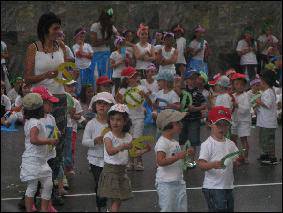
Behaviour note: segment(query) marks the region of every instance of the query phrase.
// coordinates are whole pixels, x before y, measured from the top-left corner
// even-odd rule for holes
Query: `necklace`
[[[53,55],[55,49],[54,48],[54,41],[52,44],[52,49],[51,56],[52,60],[54,58]],[[48,49],[44,47],[44,44],[42,43],[44,53],[47,54],[48,54]]]

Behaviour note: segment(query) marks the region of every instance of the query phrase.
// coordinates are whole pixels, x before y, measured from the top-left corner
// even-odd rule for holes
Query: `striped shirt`
[[[205,103],[205,98],[201,92],[200,92],[198,88],[191,89],[187,88],[186,87],[186,91],[190,93],[192,96],[193,103],[192,104],[193,106],[198,107]],[[186,118],[189,120],[196,120],[201,119],[201,111],[198,111],[194,112],[190,112],[188,116]]]

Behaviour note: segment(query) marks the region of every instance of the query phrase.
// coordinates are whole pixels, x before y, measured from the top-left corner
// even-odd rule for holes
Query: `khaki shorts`
[[[239,122],[234,122],[232,123],[231,132],[233,135],[237,135],[239,137],[246,137],[250,136],[251,132],[251,122],[249,121],[246,122],[246,121],[241,122],[237,121]]]

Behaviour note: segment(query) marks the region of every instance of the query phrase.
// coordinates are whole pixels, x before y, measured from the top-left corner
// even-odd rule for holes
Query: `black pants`
[[[90,164],[91,171],[93,175],[95,184],[96,201],[96,204],[98,208],[105,207],[106,207],[107,202],[107,198],[101,197],[100,197],[97,195],[99,179],[101,173],[103,169],[103,167],[99,167],[95,165]]]
[[[249,75],[248,76],[249,80],[251,81],[255,79],[257,72],[257,66],[259,65],[249,64],[247,65],[241,65],[241,71],[239,71],[243,74]]]

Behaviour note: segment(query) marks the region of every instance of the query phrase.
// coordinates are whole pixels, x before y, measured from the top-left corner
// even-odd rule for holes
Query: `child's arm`
[[[167,109],[171,109],[180,110],[181,109],[181,105],[178,101],[178,103],[168,104],[167,105],[165,108]]]
[[[131,149],[132,146],[131,143],[127,144],[122,144],[116,147],[113,147],[111,139],[107,138],[104,139],[105,148],[107,152],[110,156],[114,155],[120,152],[121,151],[127,150]]]
[[[156,158],[158,166],[167,166],[172,164],[181,159],[184,159],[186,155],[186,152],[184,151],[179,152],[174,155],[175,156],[170,157],[166,157],[166,153],[162,151],[157,151],[157,156]]]
[[[151,146],[148,144],[146,144],[146,148],[141,150],[137,150],[137,156],[136,157],[142,156],[144,154],[150,151],[151,151]]]
[[[31,144],[38,145],[55,145],[59,142],[58,141],[57,139],[50,139],[41,137],[37,134],[39,134],[39,131],[37,127],[33,127],[32,129],[31,127],[30,134],[30,140]]]
[[[93,147],[92,148],[97,144],[103,144],[103,136],[99,136],[95,138],[92,138],[91,136],[94,131],[95,131],[95,127],[90,125],[92,124],[90,123],[88,123],[85,128],[82,140],[82,145],[89,147]]]
[[[216,161],[208,162],[205,160],[201,159],[200,158],[197,162],[198,165],[201,169],[206,171],[212,169],[221,169],[223,166],[221,161]]]
[[[202,104],[202,105],[198,107],[191,105],[188,107],[188,111],[191,112],[195,112],[205,110],[207,108],[206,104]]]
[[[177,61],[178,55],[178,51],[176,48],[171,58],[168,59],[164,59],[163,63],[161,64],[164,65],[175,64]]]
[[[70,114],[71,118],[75,120],[80,120],[82,115],[82,113],[73,113],[75,114]]]

